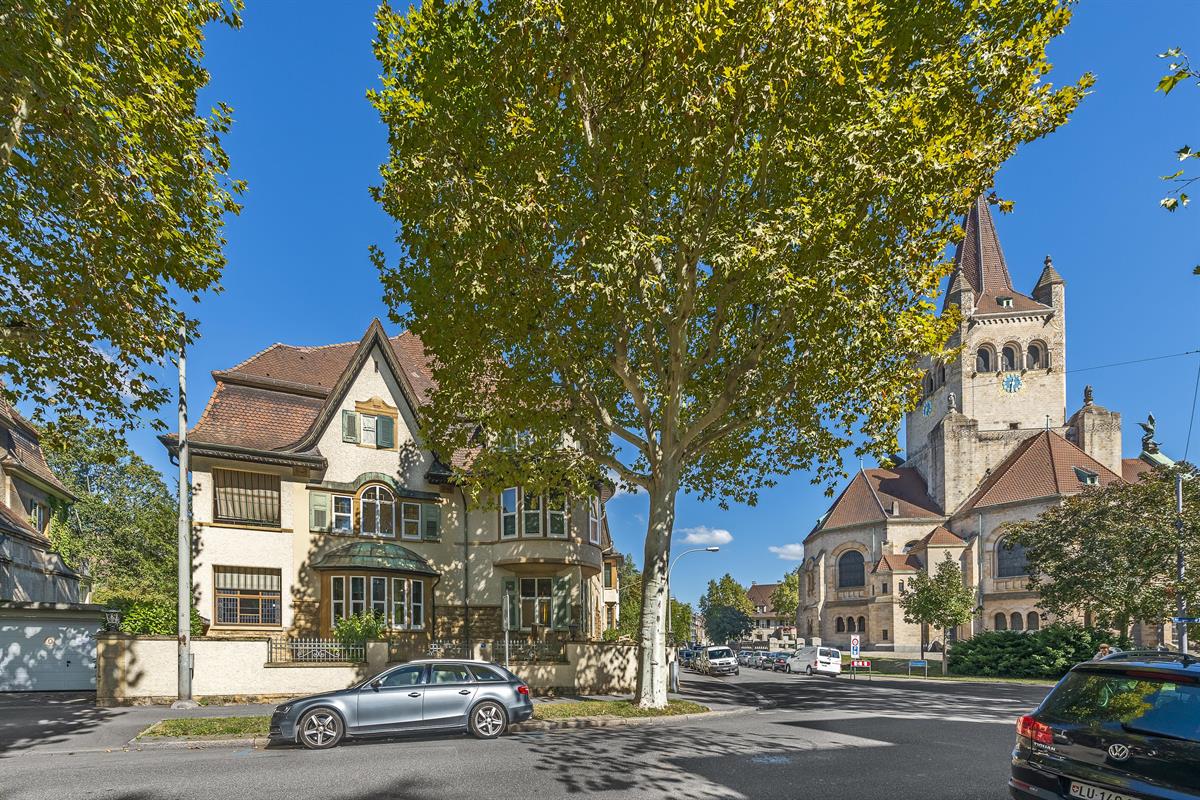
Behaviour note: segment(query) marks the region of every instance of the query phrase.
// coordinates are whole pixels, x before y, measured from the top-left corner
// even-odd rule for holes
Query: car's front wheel
[[[792,669],[789,662],[785,667],[785,674],[790,674],[792,673]]]
[[[472,711],[470,719],[470,731],[476,737],[482,739],[491,739],[499,737],[507,727],[507,719],[503,708],[497,703],[489,701],[482,702]]]
[[[316,750],[327,749],[337,746],[344,736],[344,726],[339,715],[328,709],[314,709],[304,714],[299,721],[300,741],[305,748]]]
[[[811,665],[810,665],[806,667],[806,675],[810,677],[813,675],[813,670]]]

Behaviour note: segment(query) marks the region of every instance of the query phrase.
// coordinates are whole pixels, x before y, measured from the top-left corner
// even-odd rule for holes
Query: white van
[[[797,650],[788,660],[788,670],[793,673],[802,672],[808,675],[818,674],[839,675],[842,671],[842,655],[840,650],[833,648],[821,646],[807,646]]]

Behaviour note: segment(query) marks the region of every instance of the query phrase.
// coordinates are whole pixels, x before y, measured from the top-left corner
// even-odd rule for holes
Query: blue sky
[[[1200,260],[1200,208],[1170,215],[1156,207],[1163,188],[1157,176],[1175,171],[1173,152],[1184,144],[1200,145],[1200,89],[1181,85],[1169,99],[1152,91],[1166,64],[1155,55],[1176,44],[1200,56],[1200,4],[1096,1],[1079,6],[1072,26],[1051,49],[1057,82],[1092,70],[1097,84],[1069,124],[1049,138],[1023,148],[998,175],[997,190],[1016,204],[1014,213],[997,219],[1003,245],[1017,288],[1029,292],[1048,252],[1067,282],[1069,407],[1077,406],[1085,382],[1095,384],[1097,402],[1124,414],[1126,455],[1137,455],[1140,432],[1135,424],[1153,410],[1166,452],[1179,456],[1184,447],[1199,355],[1088,371],[1075,370],[1200,348],[1200,280],[1189,273]],[[367,196],[385,154],[385,132],[363,95],[378,77],[372,51],[374,2],[360,0],[339,3],[250,1],[242,31],[214,29],[207,47],[212,83],[203,101],[225,100],[235,108],[235,125],[226,142],[235,175],[250,182],[243,213],[227,225],[229,263],[222,293],[205,298],[199,312],[203,337],[188,356],[194,420],[213,386],[208,371],[231,366],[273,342],[313,345],[359,339],[372,317],[387,315],[377,274],[367,259],[368,244],[393,248],[394,225]],[[791,553],[829,502],[807,475],[796,473],[763,494],[757,507],[732,506],[728,511],[683,495],[678,504],[677,551],[688,532],[714,535],[722,541],[719,555],[695,554],[680,562],[673,579],[675,595],[694,602],[709,579],[727,571],[744,583],[775,581],[794,565],[769,548]],[[609,509],[617,546],[641,559],[645,496],[615,497]],[[131,437],[135,449],[170,476],[175,474],[151,432],[142,429]],[[1200,454],[1200,430],[1191,442],[1192,459]]]

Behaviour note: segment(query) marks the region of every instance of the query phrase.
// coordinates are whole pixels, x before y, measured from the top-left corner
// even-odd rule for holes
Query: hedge
[[[1126,650],[1131,643],[1107,630],[1087,628],[1075,624],[1057,623],[1039,630],[1029,632],[1007,631],[985,631],[950,647],[948,666],[951,674],[973,676],[1056,679],[1062,676],[1075,664],[1092,658],[1101,643],[1107,643]]]
[[[177,606],[173,601],[159,600],[143,600],[130,602],[121,609],[120,629],[123,633],[135,635],[168,635],[172,636],[177,634]],[[191,611],[191,635],[196,636],[202,635],[204,627],[203,622],[194,606]]]

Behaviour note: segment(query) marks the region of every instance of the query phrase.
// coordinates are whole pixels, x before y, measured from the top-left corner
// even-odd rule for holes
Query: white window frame
[[[377,604],[382,604],[382,613],[385,620],[387,619],[388,611],[388,582],[386,577],[382,576],[370,576],[369,581],[369,605],[373,615],[378,611]],[[382,582],[382,597],[376,597],[376,587],[378,582]]]
[[[401,509],[401,513],[399,517],[400,529],[400,538],[407,540],[419,541],[422,537],[421,521],[422,521],[421,504],[415,502],[403,501],[399,503]],[[410,536],[407,531],[407,527],[410,522],[415,526],[415,534]],[[415,516],[410,518],[409,514],[410,510],[414,510]]]
[[[349,616],[365,613],[366,609],[369,605],[368,586],[366,575],[351,575],[346,577],[348,577],[346,605]],[[353,587],[356,580],[362,581],[363,588],[362,597],[363,595],[362,607],[356,611],[355,606]]]
[[[600,500],[598,496],[591,496],[588,501],[588,542],[594,545],[599,545],[601,542],[601,536],[600,523],[601,517]]]
[[[364,489],[360,496],[360,510],[359,531],[361,535],[376,538],[396,538],[396,506],[397,502],[394,493],[387,487],[381,484],[372,484]],[[384,515],[381,509],[384,502],[382,498],[367,501],[367,493],[373,490],[387,493],[391,499],[390,505],[392,518],[391,533],[382,532],[382,523]],[[368,502],[374,507],[375,527],[374,532],[367,532],[364,522],[367,518],[366,509]]]
[[[424,630],[425,582],[419,579],[409,579],[407,588],[408,594],[408,604],[407,609],[409,617],[409,630]],[[419,603],[416,597],[419,593],[420,597]],[[420,592],[414,591],[420,586]]]
[[[499,538],[505,540],[512,540],[518,538],[520,533],[520,492],[518,487],[507,487],[501,491],[499,515],[500,525],[499,532]],[[505,495],[511,492],[513,497],[512,511],[505,511]],[[513,521],[512,532],[509,536],[505,534],[505,520],[510,516]]]
[[[545,533],[547,537],[563,539],[567,538],[569,534],[568,521],[568,497],[564,491],[561,495],[561,507],[556,507],[552,504],[553,494],[547,495],[544,499],[543,504],[546,510],[546,528]],[[561,533],[554,533],[554,522],[557,518],[561,528]]]
[[[410,579],[398,577],[392,577],[391,584],[390,613],[389,618],[391,627],[395,629],[404,629],[408,628],[409,615],[408,600],[409,594],[407,588]],[[396,610],[400,610],[400,620],[396,619]],[[399,599],[396,598],[399,593]]]
[[[353,522],[353,507],[354,499],[352,495],[333,494],[331,496],[329,513],[330,525],[330,531],[335,534],[342,535],[354,535]],[[349,508],[344,512],[337,511],[337,504],[339,500],[345,500],[348,504]],[[345,518],[346,524],[346,528],[338,528],[338,521],[339,517]]]
[[[554,578],[536,576],[518,578],[517,595],[520,630],[532,630],[533,621],[537,621],[540,616],[539,609],[544,605],[548,607],[547,622],[543,623],[539,621],[536,623],[550,629],[554,623]],[[524,610],[524,602],[527,598],[533,601],[532,620],[526,620]],[[539,581],[548,581],[550,588],[550,593],[545,596],[539,594]],[[534,586],[534,595],[525,595],[523,591],[524,581],[532,581]]]
[[[544,508],[543,498],[538,495],[528,496],[523,489],[520,493],[520,530],[522,538],[545,538],[543,507]],[[538,531],[530,534],[527,524],[531,516],[536,522]],[[537,509],[529,510],[527,501],[531,498],[537,505]]]
[[[335,626],[338,620],[346,616],[346,576],[341,575],[331,576],[330,587],[330,602],[331,626]],[[341,586],[341,590],[337,592],[336,585],[340,582]]]
[[[377,415],[359,413],[359,445],[373,447],[377,447]],[[369,441],[367,435],[369,430],[370,436]]]

